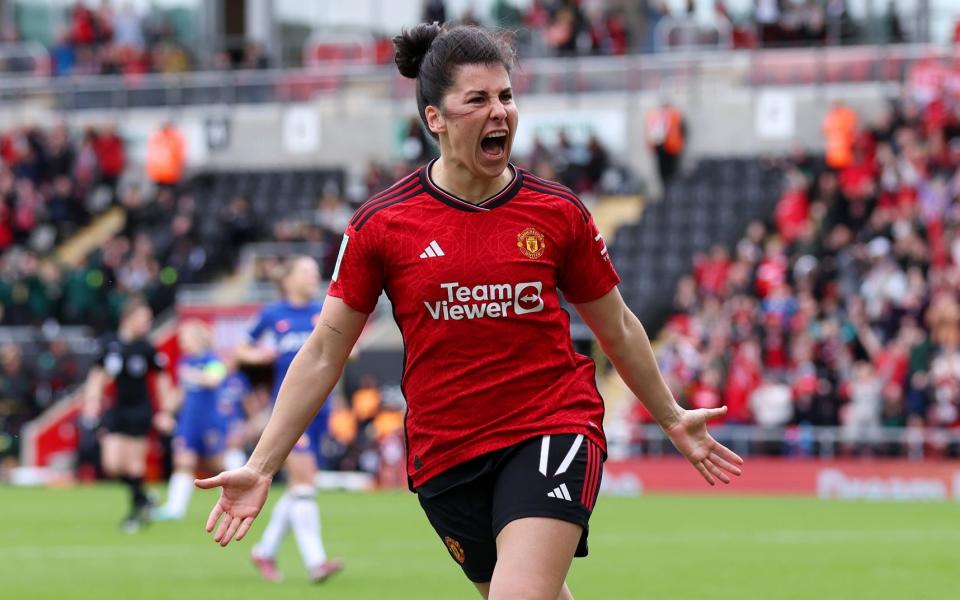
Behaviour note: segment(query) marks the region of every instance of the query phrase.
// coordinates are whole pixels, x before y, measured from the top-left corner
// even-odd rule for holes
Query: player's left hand
[[[272,477],[256,471],[247,465],[241,468],[222,472],[214,477],[195,481],[195,485],[202,489],[222,488],[219,500],[210,512],[206,525],[206,532],[212,532],[221,516],[225,516],[214,537],[215,541],[224,547],[235,537],[239,541],[244,537],[262,508],[269,493]]]
[[[175,429],[176,421],[174,417],[168,412],[161,411],[156,413],[153,418],[153,427],[163,434],[170,434]]]
[[[710,434],[706,425],[707,421],[723,416],[727,411],[727,406],[714,409],[685,410],[679,422],[664,430],[672,443],[694,466],[710,485],[715,485],[715,478],[728,485],[731,481],[729,475],[739,476],[743,473],[740,467],[744,462],[741,457],[715,440]]]

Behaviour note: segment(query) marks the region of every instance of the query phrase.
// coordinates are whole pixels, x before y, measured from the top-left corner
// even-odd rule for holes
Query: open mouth
[[[489,134],[481,140],[481,149],[484,155],[492,159],[499,159],[504,155],[507,138],[507,131],[497,131]]]

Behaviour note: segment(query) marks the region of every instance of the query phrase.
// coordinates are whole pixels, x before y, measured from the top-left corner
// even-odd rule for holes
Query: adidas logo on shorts
[[[565,483],[561,483],[560,486],[556,487],[553,491],[547,493],[547,497],[559,499],[569,501],[571,501],[571,497],[569,493],[568,489]]]

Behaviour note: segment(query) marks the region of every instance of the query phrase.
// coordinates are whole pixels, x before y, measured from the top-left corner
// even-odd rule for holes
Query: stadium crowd
[[[748,11],[732,12],[723,0],[714,0],[712,14],[704,15],[694,0],[690,0],[679,10],[666,1],[648,0],[632,19],[623,4],[580,0],[537,0],[521,5],[511,0],[495,0],[486,14],[479,13],[470,5],[454,17],[444,0],[424,0],[422,20],[495,26],[517,32],[519,50],[523,57],[607,55],[659,52],[663,44],[744,48],[850,44],[877,41],[897,43],[919,39],[922,34],[904,26],[893,2],[878,11],[876,24],[854,20],[845,0],[789,2],[757,0]],[[198,52],[176,28],[169,15],[155,6],[143,14],[131,3],[79,2],[64,8],[65,25],[47,45],[49,64],[36,65],[24,56],[0,57],[0,71],[40,73],[46,71],[57,77],[104,74],[135,76],[151,73],[178,73],[195,70],[263,69],[280,63],[279,57],[269,55],[261,43],[249,40],[237,48],[221,49],[206,55]],[[0,43],[15,44],[23,40],[14,24],[7,24],[0,33]],[[370,49],[390,47],[389,37],[370,30]],[[372,51],[378,62],[391,62],[391,52]],[[657,26],[669,19],[675,30],[665,34]],[[326,58],[336,61],[337,51]],[[313,56],[306,48],[303,57]]]
[[[867,124],[849,107],[837,102],[824,118],[825,161],[798,149],[784,164],[786,185],[770,222],[753,221],[733,249],[718,245],[695,259],[692,274],[678,283],[674,303],[675,313],[662,333],[657,354],[671,387],[682,402],[692,407],[729,406],[728,422],[769,427],[824,425],[842,427],[848,452],[866,451],[858,443],[885,428],[960,429],[960,202],[960,111],[960,106],[943,94],[925,98],[913,93]],[[958,453],[956,445],[926,448],[930,452]],[[796,452],[814,450],[798,446]]]
[[[65,8],[64,25],[54,36],[46,48],[49,60],[35,64],[35,58],[17,54],[0,62],[0,70],[37,75],[46,72],[55,77],[67,77],[81,75],[121,75],[133,77],[150,73],[173,74],[199,69],[260,69],[269,67],[270,61],[260,43],[248,41],[240,47],[219,51],[208,57],[199,56],[177,29],[169,15],[155,5],[144,14],[131,2],[123,2],[116,6],[109,2],[94,3],[81,1]],[[0,37],[0,43],[16,44],[24,40],[12,22],[5,26]]]

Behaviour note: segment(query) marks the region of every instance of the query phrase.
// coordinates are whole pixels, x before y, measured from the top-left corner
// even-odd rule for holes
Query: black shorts
[[[153,410],[150,404],[130,406],[114,406],[105,412],[102,420],[102,424],[108,432],[126,435],[134,437],[146,437],[149,433],[152,425],[153,415]]]
[[[601,449],[583,435],[560,434],[532,438],[514,446],[492,452],[466,462],[440,474],[416,489],[421,504],[430,522],[451,555],[471,581],[482,584],[491,580],[497,557],[496,538],[502,529],[513,520],[528,517],[548,517],[579,524],[583,529],[575,556],[587,556],[588,523],[599,492],[604,457]]]

